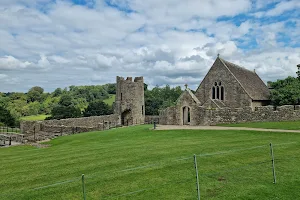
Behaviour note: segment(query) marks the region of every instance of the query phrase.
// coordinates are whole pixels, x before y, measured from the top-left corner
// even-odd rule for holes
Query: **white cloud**
[[[0,69],[12,70],[16,69],[20,69],[25,68],[31,65],[31,63],[27,61],[23,62],[17,59],[12,56],[3,56],[5,57],[0,57]]]
[[[299,0],[294,0],[290,1],[284,1],[277,4],[276,4],[275,8],[266,12],[265,16],[277,16],[287,11],[300,8],[300,4]]]
[[[256,12],[251,15],[253,15],[258,18],[265,17],[271,17],[278,16],[284,13],[285,12],[296,9],[296,10],[300,8],[300,4],[299,0],[294,0],[282,1],[275,0],[271,1],[268,1],[260,2],[260,4],[257,4],[258,8],[261,8],[266,6],[271,3],[277,3],[274,8],[267,10],[266,12],[262,11]]]
[[[0,80],[4,79],[8,76],[6,74],[0,74]]]
[[[109,2],[117,7],[107,6],[103,0],[89,1],[88,5],[93,7],[74,5],[71,1],[29,0],[1,0],[0,5],[0,67],[1,73],[7,76],[4,80],[15,80],[14,85],[1,81],[1,90],[10,91],[22,90],[27,91],[31,86],[40,85],[49,90],[70,85],[103,84],[109,82],[115,82],[115,76],[145,76],[145,81],[153,85],[159,85],[168,83],[174,85],[186,82],[193,86],[202,79],[218,54],[229,61],[236,62],[250,69],[256,68],[261,75],[263,79],[273,80],[288,75],[294,75],[294,68],[299,62],[299,20],[292,17],[284,21],[276,21],[265,24],[258,19],[238,17],[239,13],[244,16],[255,15],[261,17],[268,15],[273,16],[285,12],[291,8],[291,4],[298,6],[297,1],[286,1],[278,3],[273,9],[268,9],[269,3],[277,3],[277,0],[266,1],[260,0],[255,1],[247,0],[189,0],[185,1],[177,0],[113,0]],[[283,30],[286,37],[291,39],[287,42],[278,39]],[[287,22],[295,22],[295,27],[289,29],[285,27]],[[127,13],[120,10],[133,10],[134,12]],[[228,20],[222,20],[225,15]]]

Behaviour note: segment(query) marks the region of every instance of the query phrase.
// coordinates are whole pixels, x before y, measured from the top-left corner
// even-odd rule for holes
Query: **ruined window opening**
[[[186,122],[190,123],[190,108],[188,106],[188,121]]]
[[[224,88],[225,87],[221,86],[221,100],[224,100]]]
[[[217,93],[216,91],[217,95],[216,94],[218,100],[219,98],[220,100],[220,91],[218,85],[217,87]]]
[[[122,92],[121,94],[121,101],[122,99]]]
[[[212,99],[215,99],[215,87],[212,87]]]

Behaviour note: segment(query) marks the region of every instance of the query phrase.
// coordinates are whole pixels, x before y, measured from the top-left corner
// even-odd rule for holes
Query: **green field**
[[[102,101],[111,106],[115,101],[115,95],[114,94],[110,94],[108,99],[104,99],[106,100]]]
[[[196,199],[195,171],[193,160],[193,154],[197,154],[197,158],[200,178],[201,199],[264,199],[297,199],[300,195],[300,161],[299,157],[300,149],[300,133],[281,133],[246,131],[183,130],[157,131],[149,130],[150,126],[141,126],[113,129],[100,132],[92,132],[60,137],[49,142],[49,146],[45,148],[39,148],[31,146],[20,146],[0,149],[0,200],[25,199],[31,200],[38,199],[48,200],[59,199],[83,199],[82,195],[81,174],[85,174],[87,200],[98,199],[144,199],[148,200],[165,199]],[[273,184],[271,160],[269,146],[269,142],[273,142],[274,148],[277,183]]]
[[[29,121],[37,121],[46,120],[44,119],[48,117],[51,115],[31,115],[33,116],[29,116],[21,117],[20,120]]]
[[[247,123],[229,124],[219,124],[218,126],[236,127],[245,127],[258,128],[273,129],[277,129],[294,130],[300,130],[300,121],[284,121],[280,122],[251,122]]]

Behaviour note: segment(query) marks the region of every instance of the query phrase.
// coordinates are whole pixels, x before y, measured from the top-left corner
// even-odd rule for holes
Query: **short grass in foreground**
[[[44,120],[51,115],[31,115],[33,116],[28,116],[22,117],[19,119],[26,121],[40,121]]]
[[[236,127],[245,127],[258,128],[273,129],[277,129],[294,130],[300,130],[300,121],[284,121],[280,122],[250,122],[246,123],[230,124],[219,124],[218,126]]]
[[[85,174],[87,200],[97,199],[144,199],[148,200],[159,199],[196,199],[195,174],[193,159],[193,154],[197,154],[202,199],[264,199],[295,199],[300,196],[300,158],[300,134],[294,133],[281,133],[246,131],[181,130],[159,131],[149,130],[149,125],[115,129],[106,131],[85,133],[69,136],[63,136],[51,141],[48,148],[38,148],[31,146],[22,146],[0,149],[0,200],[25,199],[31,200],[38,199],[48,200],[59,199],[83,199],[82,195],[81,174]],[[269,145],[270,140],[274,145],[274,151],[276,160],[277,184],[272,183],[272,172]]]
[[[115,95],[114,94],[110,94],[108,99],[105,99],[103,102],[111,106],[115,101]]]

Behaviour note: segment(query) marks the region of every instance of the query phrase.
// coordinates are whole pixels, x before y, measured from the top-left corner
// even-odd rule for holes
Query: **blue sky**
[[[95,85],[115,82],[115,76],[145,76],[145,82],[151,86],[168,84],[173,86],[178,85],[183,86],[186,82],[193,90],[198,86],[219,53],[222,58],[240,65],[250,70],[255,70],[265,82],[296,75],[296,65],[300,63],[300,11],[300,0],[287,0],[283,1],[275,0],[185,0],[75,0],[0,0],[0,92],[19,91],[26,91],[36,85],[43,87],[47,91],[52,91],[58,87],[63,88],[72,85]]]

